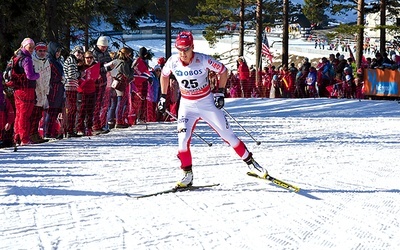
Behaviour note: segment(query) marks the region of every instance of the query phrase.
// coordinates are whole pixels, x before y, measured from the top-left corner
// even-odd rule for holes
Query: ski
[[[127,193],[126,194],[128,197],[137,199],[149,197],[156,196],[164,194],[180,192],[191,191],[200,189],[205,188],[213,187],[221,185],[218,183],[216,184],[211,184],[205,185],[193,186],[182,188],[176,188],[176,187],[169,189],[152,193],[141,195],[137,195],[137,196]]]
[[[286,182],[280,180],[269,175],[267,175],[267,177],[265,179],[260,177],[256,174],[251,172],[247,172],[247,175],[253,177],[264,180],[266,180],[270,181],[274,184],[287,190],[291,191],[296,192],[296,193],[300,191],[300,188]]]

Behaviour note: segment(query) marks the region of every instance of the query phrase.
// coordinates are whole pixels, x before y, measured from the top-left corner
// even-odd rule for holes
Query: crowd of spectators
[[[288,67],[282,66],[278,67],[271,65],[263,68],[259,73],[258,82],[256,80],[256,70],[253,65],[249,67],[243,57],[239,57],[237,71],[231,71],[228,79],[226,96],[233,98],[243,97],[248,98],[252,97],[273,98],[307,98],[311,97],[346,98],[363,98],[362,91],[363,83],[360,77],[362,73],[361,69],[357,69],[355,61],[353,57],[345,58],[345,55],[338,52],[335,54],[331,53],[325,57],[320,58],[318,62],[313,65],[308,58],[304,58],[302,62],[296,65],[292,61]],[[394,50],[387,53],[376,52],[373,58],[369,57],[363,59],[363,68],[380,69],[396,69],[400,68],[400,56]]]
[[[132,48],[124,47],[115,52],[109,51],[108,37],[100,36],[95,46],[85,51],[83,46],[75,46],[69,53],[65,60],[61,55],[64,49],[58,42],[51,42],[47,44],[42,42],[36,43],[30,38],[25,38],[14,54],[4,72],[0,72],[0,142],[0,147],[19,146],[42,143],[65,138],[100,135],[109,132],[113,129],[122,129],[142,123],[175,120],[170,115],[157,113],[156,106],[160,93],[160,74],[166,58],[160,57],[156,66],[150,68],[148,64],[150,52],[144,47],[140,48],[136,57]],[[168,95],[168,109],[173,116],[177,116],[177,112],[179,104],[179,93],[178,84],[175,79],[171,77]]]

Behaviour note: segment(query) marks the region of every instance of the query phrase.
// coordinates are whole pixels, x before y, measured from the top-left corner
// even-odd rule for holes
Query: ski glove
[[[161,94],[160,100],[159,101],[157,107],[159,111],[159,112],[164,113],[166,110],[166,96],[167,98],[166,94]]]
[[[218,93],[214,93],[214,103],[217,108],[220,109],[224,107],[224,89],[222,88],[221,87],[218,91]]]

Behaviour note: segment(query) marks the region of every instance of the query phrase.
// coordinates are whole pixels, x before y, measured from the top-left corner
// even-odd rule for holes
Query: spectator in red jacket
[[[22,59],[17,61],[17,65],[15,65],[15,69],[16,75],[11,76],[16,80],[14,91],[15,103],[16,109],[16,113],[14,137],[15,142],[21,145],[25,145],[34,143],[29,139],[31,125],[30,118],[32,114],[35,103],[35,95],[36,81],[40,76],[40,74],[34,71],[33,63],[31,54],[33,53],[35,46],[35,42],[30,38],[25,38],[22,42],[20,47],[15,54]]]
[[[241,97],[250,98],[251,96],[251,87],[249,83],[249,79],[250,75],[249,68],[244,58],[243,57],[239,57],[237,61],[237,64],[238,74],[241,90]]]
[[[100,63],[95,63],[93,53],[90,51],[86,51],[84,55],[84,63],[77,68],[82,72],[79,81],[79,87],[77,88],[78,94],[78,98],[79,102],[77,116],[77,134],[81,136],[85,135],[90,136],[92,135],[93,117],[96,101],[96,81],[100,74]]]

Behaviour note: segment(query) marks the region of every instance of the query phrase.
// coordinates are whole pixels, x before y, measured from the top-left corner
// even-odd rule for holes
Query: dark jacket
[[[48,57],[50,64],[51,68],[50,89],[48,96],[49,106],[51,108],[62,108],[64,104],[64,95],[65,91],[63,81],[64,76],[63,67],[62,63],[60,58],[56,58],[56,54],[57,50],[61,50],[61,45],[55,42],[50,42],[48,46]]]

